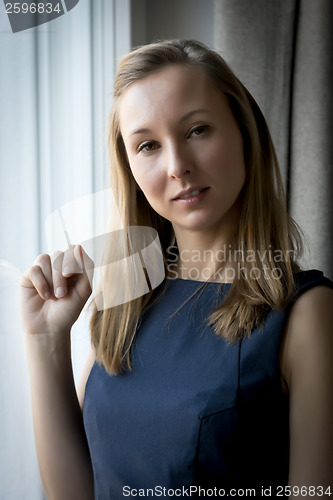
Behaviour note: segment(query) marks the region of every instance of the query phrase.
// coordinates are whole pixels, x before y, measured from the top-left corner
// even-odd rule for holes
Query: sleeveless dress
[[[96,500],[116,500],[132,496],[211,498],[224,491],[224,498],[228,498],[230,488],[256,488],[256,496],[261,496],[263,488],[275,488],[286,485],[288,481],[289,454],[288,397],[282,390],[279,367],[279,346],[290,308],[283,311],[269,310],[263,329],[253,331],[250,337],[232,346],[216,335],[211,327],[205,325],[211,309],[228,293],[230,284],[208,283],[196,294],[203,282],[179,279],[166,279],[166,293],[144,316],[136,334],[132,352],[132,371],[116,376],[109,375],[101,365],[95,363],[87,381],[83,411],[84,423],[93,466]],[[295,276],[296,289],[294,299],[313,286],[325,285],[333,288],[333,283],[316,270],[298,272]]]

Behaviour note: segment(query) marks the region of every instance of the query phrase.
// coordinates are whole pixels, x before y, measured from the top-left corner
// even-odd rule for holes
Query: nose
[[[188,150],[185,145],[175,144],[177,143],[173,143],[168,145],[167,152],[167,159],[166,157],[167,164],[167,168],[169,177],[174,178],[180,178],[192,172],[193,168],[193,164],[192,159]]]

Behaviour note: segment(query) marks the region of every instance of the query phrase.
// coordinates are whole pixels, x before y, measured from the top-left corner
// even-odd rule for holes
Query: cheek
[[[144,191],[144,187],[142,181],[142,180],[139,173],[134,169],[130,165],[131,172],[135,181],[136,181],[137,186],[143,191]]]
[[[141,165],[130,163],[131,172],[136,182],[140,188],[146,196],[148,200],[153,196],[158,197],[162,191],[165,184],[163,176],[156,167],[150,166],[146,164],[145,165]]]
[[[132,161],[134,160],[130,156],[128,157],[129,163],[129,164],[132,175],[138,186],[144,193],[146,189],[146,183],[145,181],[147,176],[142,168],[140,168],[140,164],[139,166],[136,161]]]
[[[212,151],[211,164],[215,174],[227,182],[237,186],[238,185],[243,185],[245,180],[246,173],[245,172],[245,164],[242,143],[230,141],[230,142],[225,148],[217,147]]]

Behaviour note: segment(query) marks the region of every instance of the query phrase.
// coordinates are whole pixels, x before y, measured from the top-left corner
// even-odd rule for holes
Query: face
[[[232,230],[238,222],[239,208],[236,202],[245,180],[245,172],[242,137],[227,100],[212,84],[203,70],[184,65],[172,65],[130,85],[121,98],[119,110],[120,128],[132,173],[136,181],[154,210],[172,223],[176,236],[181,231],[212,231],[216,233]]]

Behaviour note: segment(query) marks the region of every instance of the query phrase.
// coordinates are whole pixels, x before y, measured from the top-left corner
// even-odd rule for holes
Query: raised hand
[[[93,262],[79,244],[71,247],[64,252],[56,252],[51,256],[44,254],[37,256],[33,266],[23,274],[21,282],[21,307],[23,323],[27,334],[59,334],[64,331],[69,331],[73,324],[77,319],[91,293],[91,285],[93,273]]]

